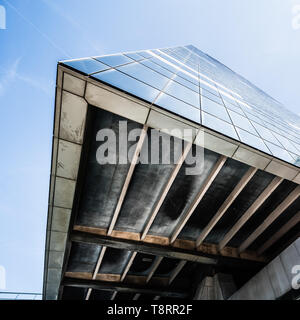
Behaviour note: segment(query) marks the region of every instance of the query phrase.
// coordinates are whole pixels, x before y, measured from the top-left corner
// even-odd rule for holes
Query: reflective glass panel
[[[229,113],[234,125],[239,127],[255,135],[258,135],[256,131],[253,127],[249,120],[246,118],[230,110],[229,109]]]
[[[116,70],[112,69],[112,70],[105,71],[100,73],[94,74],[93,77],[105,82],[130,93],[136,96],[148,101],[152,103],[156,96],[158,95],[159,91],[150,86],[143,83],[131,77]]]
[[[283,135],[291,141],[294,142],[298,143],[296,142],[300,143],[300,138],[294,133],[290,134],[290,131],[286,132],[288,131],[284,131],[287,133],[285,135]]]
[[[210,85],[212,86],[208,86],[200,77],[200,87],[208,91],[213,94],[218,95],[218,91],[217,90],[213,84]],[[207,80],[205,81],[209,83]]]
[[[138,61],[140,60],[144,60],[145,58],[137,53],[131,52],[129,53],[124,53],[125,56],[129,57],[134,60]]]
[[[299,152],[295,146],[286,138],[278,134],[274,133],[275,137],[279,140],[285,149],[294,153],[299,154]]]
[[[170,72],[175,73],[179,70],[178,69],[171,65],[163,61],[156,57],[153,57],[149,60],[165,68],[170,71]]]
[[[186,69],[183,64],[180,63],[176,58],[172,58],[169,56],[164,55],[159,52],[154,52],[157,54],[163,59],[167,61],[169,63],[175,66],[176,66],[176,68]]]
[[[113,55],[98,57],[96,57],[94,58],[101,62],[102,62],[112,67],[113,67],[128,63],[133,62],[133,60],[128,57],[123,55],[124,54],[115,54],[117,55]]]
[[[183,85],[196,92],[197,93],[199,93],[199,86],[197,86],[190,82],[179,76],[175,76],[175,78],[173,78],[173,80]]]
[[[299,154],[300,150],[300,144],[295,143],[297,142],[292,141],[291,143],[295,146],[298,152],[296,153]]]
[[[264,121],[264,126],[271,130],[272,132],[276,132],[277,133],[282,134],[282,133],[277,127],[266,121]]]
[[[270,154],[270,152],[264,143],[262,139],[254,135],[253,135],[246,131],[238,128],[236,128],[240,137],[241,141],[248,145],[265,152]]]
[[[218,96],[217,96],[214,94],[213,94],[210,92],[202,88],[201,89],[201,94],[206,97],[221,105],[223,105],[222,99]]]
[[[199,93],[197,93],[185,87],[180,84],[173,81],[170,81],[167,86],[164,90],[167,93],[177,98],[198,108],[200,108]]]
[[[294,163],[292,163],[298,167],[300,167],[300,156],[295,154],[291,154],[294,159]]]
[[[253,111],[253,108],[248,104],[239,102],[238,104],[241,109],[245,112],[249,111]]]
[[[226,94],[226,95],[222,93],[220,93],[221,96],[226,106],[228,101],[229,104],[231,104],[235,106],[239,106],[238,104],[230,94]]]
[[[177,74],[178,75],[183,78],[191,82],[195,85],[197,86],[199,85],[199,81],[197,77],[197,76],[189,74],[188,72],[188,74],[182,71],[178,71]]]
[[[233,126],[228,123],[217,118],[204,112],[202,112],[202,124],[207,127],[215,130],[225,135],[233,138],[237,140],[239,140],[237,135],[235,131]]]
[[[193,65],[188,65],[187,61],[185,64],[186,65],[178,64],[177,63],[178,67],[179,67],[184,71],[185,71],[192,76],[199,78],[198,75],[199,75],[198,70],[198,68]]]
[[[278,158],[282,159],[291,163],[294,163],[294,159],[291,156],[286,150],[275,145],[271,143],[267,142],[266,143],[266,144],[271,151],[274,156]]]
[[[165,76],[169,78],[171,78],[174,73],[173,73],[157,64],[150,60],[144,60],[140,62],[140,63]]]
[[[127,74],[156,88],[160,90],[166,85],[169,80],[168,78],[137,62],[135,63],[129,64],[124,66],[118,67],[117,70],[121,71]]]
[[[207,112],[217,117],[230,123],[231,123],[230,119],[225,108],[225,107],[222,106],[207,98],[203,96],[201,98],[201,106],[202,110]]]
[[[277,139],[274,136],[271,132],[271,131],[266,128],[265,127],[254,122],[252,122],[253,125],[258,132],[259,134],[262,138],[275,144],[281,146],[281,145]]]
[[[234,104],[227,101],[228,100],[223,100],[225,105],[227,108],[228,109],[232,110],[239,114],[243,116],[245,115],[244,111],[239,107]],[[232,102],[234,102],[233,100]]]
[[[161,93],[155,104],[184,117],[197,123],[200,123],[200,109],[195,108],[177,99],[166,94]]]
[[[151,58],[154,56],[152,55],[146,51],[138,51],[137,53],[144,57],[145,58]]]
[[[264,122],[262,120],[251,113],[247,112],[244,113],[248,116],[247,117],[253,122],[251,123],[255,122],[263,126],[265,126]]]
[[[90,74],[96,72],[98,72],[109,69],[110,67],[94,59],[90,58],[87,58],[83,59],[68,61],[63,61],[63,64],[69,66],[86,74]]]

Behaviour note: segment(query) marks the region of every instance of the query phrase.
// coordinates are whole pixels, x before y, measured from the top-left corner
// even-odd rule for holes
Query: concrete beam
[[[71,241],[87,243],[96,244],[103,246],[119,249],[123,249],[133,251],[154,255],[162,256],[164,257],[173,258],[200,263],[206,264],[213,265],[217,264],[217,259],[209,258],[203,255],[199,252],[194,252],[192,253],[187,250],[178,249],[173,247],[156,245],[134,241],[114,238],[86,233],[77,231],[73,231],[73,232],[70,236]]]
[[[262,193],[249,208],[240,218],[235,224],[227,233],[224,237],[219,244],[219,250],[223,249],[227,244],[233,237],[242,227],[255,213],[267,199],[280,184],[283,180],[282,178],[277,177],[276,176]]]
[[[196,241],[196,246],[198,247],[204,240],[213,228],[226,212],[227,210],[234,201],[242,191],[257,171],[257,169],[252,167],[250,167],[248,171],[245,174],[237,185],[227,198],[214,216],[198,237]]]
[[[181,219],[179,223],[176,227],[170,239],[170,243],[173,243],[191,216],[198,205],[205,195],[205,194],[224,165],[227,159],[227,157],[223,156],[221,156],[217,162],[208,176],[202,187],[200,189],[197,195],[191,205],[188,209],[184,214],[183,218]]]
[[[173,289],[172,290],[168,290],[160,288],[140,286],[135,286],[128,284],[112,282],[101,281],[97,280],[89,280],[73,278],[65,277],[62,282],[62,286],[68,286],[80,288],[91,288],[97,290],[104,290],[121,292],[134,293],[149,294],[158,295],[163,297],[176,298],[188,298],[188,293],[181,291]]]
[[[271,213],[270,214],[256,230],[243,242],[238,249],[240,253],[241,252],[248,248],[272,223],[282,214],[283,214],[286,209],[300,196],[300,186],[297,186],[295,190],[291,192],[287,198]]]

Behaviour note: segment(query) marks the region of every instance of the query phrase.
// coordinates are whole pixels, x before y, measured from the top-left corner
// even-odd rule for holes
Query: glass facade
[[[64,61],[61,63],[87,75],[131,94],[146,101],[213,130],[282,160],[300,167],[300,117],[290,112],[281,104],[224,65],[191,45],[187,46],[150,50]]]

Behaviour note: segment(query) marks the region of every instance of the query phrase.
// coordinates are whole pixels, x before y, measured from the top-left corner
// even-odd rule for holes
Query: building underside
[[[200,286],[206,278],[225,277],[230,285],[222,298],[227,299],[240,289],[297,239],[300,231],[300,169],[297,167],[195,123],[77,71],[63,64],[58,66],[48,218],[44,284],[44,299],[134,300],[197,299]],[[119,160],[119,125],[120,121],[127,121],[127,130],[138,129],[140,133],[136,140],[128,142],[127,149],[133,150],[131,163],[99,164],[95,156],[101,143],[94,138],[101,129],[113,129],[117,138],[116,156]],[[140,155],[145,149],[151,159],[151,133],[152,129],[159,131],[161,136],[171,140],[170,163],[142,163],[138,161]],[[202,150],[203,164],[201,175],[186,175],[186,169],[192,166],[184,160],[198,151]],[[294,289],[288,288],[275,298],[285,298]],[[183,129],[191,129],[193,133],[188,139],[181,134]],[[180,129],[172,137],[167,129]],[[165,148],[160,138],[160,150]]]

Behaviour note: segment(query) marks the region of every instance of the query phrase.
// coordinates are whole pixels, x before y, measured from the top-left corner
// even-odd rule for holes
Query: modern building
[[[300,260],[300,118],[238,74],[193,46],[188,46],[133,52],[58,62],[46,248],[43,299],[139,300],[164,299],[296,299],[300,296],[297,288]],[[193,171],[200,164],[198,172]]]

